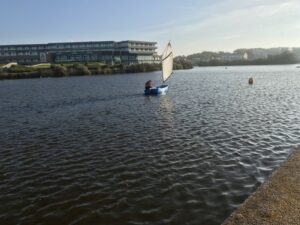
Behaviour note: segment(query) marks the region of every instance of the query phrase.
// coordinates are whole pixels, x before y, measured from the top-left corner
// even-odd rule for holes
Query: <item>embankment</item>
[[[275,171],[269,179],[234,212],[232,214],[229,218],[224,221],[223,225],[244,225],[248,224],[255,225],[300,225],[300,148],[299,148],[283,163],[279,169]]]

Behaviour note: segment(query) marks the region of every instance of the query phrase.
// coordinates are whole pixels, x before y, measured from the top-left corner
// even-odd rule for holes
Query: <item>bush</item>
[[[145,63],[147,64],[140,64],[144,67],[144,71],[147,72],[151,72],[156,71],[161,69],[161,64],[151,64]]]
[[[157,71],[161,69],[161,65],[159,64],[132,64],[134,65],[129,65],[125,67],[125,72],[129,73],[146,72],[150,72]]]
[[[40,75],[43,77],[53,77],[54,75],[54,71],[50,69],[44,69],[40,70]]]
[[[103,71],[102,67],[100,67],[94,70],[95,75],[96,74],[102,74],[103,72]]]
[[[90,75],[91,73],[86,65],[80,64],[75,64],[73,67],[73,68],[75,71],[76,75]]]
[[[126,66],[122,64],[117,65],[115,67],[115,71],[119,73],[124,73],[126,69]]]
[[[66,67],[61,65],[52,65],[51,68],[54,74],[52,75],[57,76],[65,76],[69,75],[68,71]]]
[[[86,67],[87,66],[89,70],[95,70],[102,67],[104,65],[98,62],[94,62],[92,63],[86,63]]]
[[[103,70],[103,74],[112,74],[113,70],[109,67],[105,67]]]

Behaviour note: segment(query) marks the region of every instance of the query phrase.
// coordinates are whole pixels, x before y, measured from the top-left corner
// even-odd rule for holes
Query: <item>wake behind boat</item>
[[[144,90],[145,95],[155,95],[164,94],[166,93],[168,89],[168,85],[164,84],[170,77],[173,73],[173,52],[171,44],[169,42],[164,51],[162,57],[162,78],[163,84],[159,86],[155,87],[152,87],[152,81],[150,80],[146,82],[145,87],[145,92]]]

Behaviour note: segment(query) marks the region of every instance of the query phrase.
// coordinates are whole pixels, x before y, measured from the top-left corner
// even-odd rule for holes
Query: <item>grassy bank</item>
[[[97,62],[88,62],[86,63],[76,63],[54,64],[43,64],[31,66],[17,65],[7,69],[0,68],[0,79],[19,79],[30,78],[53,77],[75,76],[90,75],[104,75],[128,73],[152,72],[161,70],[161,64],[151,64],[119,65],[109,65]],[[174,61],[174,69],[190,69],[194,67],[191,64],[179,61]]]

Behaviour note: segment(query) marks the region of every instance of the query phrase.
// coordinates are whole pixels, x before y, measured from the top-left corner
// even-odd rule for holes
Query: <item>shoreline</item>
[[[194,67],[201,67],[199,68],[204,67],[235,67],[252,66],[280,66],[291,65],[300,66],[300,62],[298,63],[290,63],[274,64],[226,64],[210,65],[194,65]]]
[[[291,154],[285,162],[283,162],[279,168],[273,172],[271,176],[238,208],[221,224],[224,225],[231,225],[250,224],[254,225],[273,224],[285,224],[294,225],[299,224],[300,218],[300,196],[299,192],[300,188],[300,147]]]
[[[43,78],[54,77],[89,76],[112,75],[118,74],[141,73],[153,72],[157,71],[161,71],[161,64],[141,64],[125,65],[121,64],[115,65],[110,65],[104,64],[97,62],[87,62],[85,63],[77,63],[55,64],[43,65],[43,64],[31,66],[19,65],[14,65],[8,68],[0,68],[0,80],[16,79]],[[188,69],[192,69],[194,67],[192,65],[186,62],[180,62],[174,62],[174,70]]]

